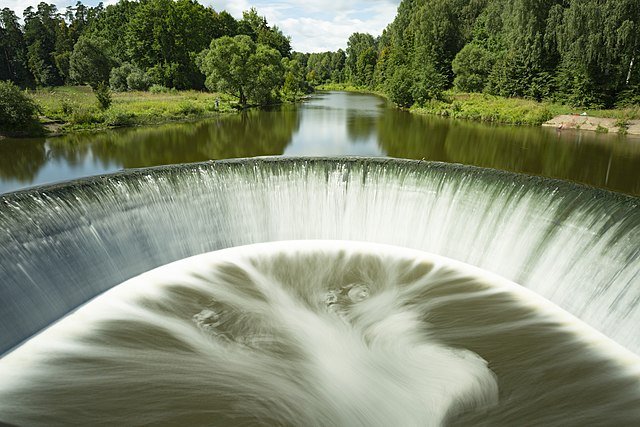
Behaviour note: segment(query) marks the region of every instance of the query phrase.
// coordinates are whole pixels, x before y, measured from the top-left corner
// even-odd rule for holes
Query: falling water
[[[110,414],[112,422],[239,423],[310,425],[523,424],[590,423],[624,424],[640,421],[639,336],[635,326],[640,323],[640,212],[637,199],[562,182],[483,169],[422,162],[354,159],[253,159],[140,170],[0,197],[0,348],[5,352],[100,293],[111,289],[0,360],[0,421],[33,424],[88,422],[91,414]],[[242,248],[211,252],[248,244],[307,239]],[[154,270],[149,270],[199,254],[205,254]]]

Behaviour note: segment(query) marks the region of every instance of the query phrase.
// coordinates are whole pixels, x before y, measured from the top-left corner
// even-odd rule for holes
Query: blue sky
[[[367,32],[377,36],[393,20],[400,0],[317,0],[313,1],[291,0],[268,1],[264,0],[199,0],[203,5],[212,6],[216,10],[226,10],[236,17],[241,17],[242,11],[254,7],[272,24],[276,25],[286,34],[291,36],[293,50],[305,52],[318,52],[346,47],[346,42],[350,34],[357,32]],[[19,14],[30,5],[36,6],[40,0],[0,0],[0,7],[9,7]],[[62,9],[71,4],[75,4],[75,0],[48,0]],[[83,4],[96,5],[100,0],[84,0]],[[105,5],[114,3],[118,0],[104,0]]]

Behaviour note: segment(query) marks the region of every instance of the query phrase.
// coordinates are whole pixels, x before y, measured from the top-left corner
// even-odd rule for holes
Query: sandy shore
[[[625,133],[624,128],[621,129],[619,120],[612,118],[602,118],[589,116],[573,115],[559,115],[544,123],[543,126],[551,127],[555,127],[559,129],[576,129],[614,133]],[[625,122],[626,134],[631,135],[640,135],[640,120],[630,120]]]

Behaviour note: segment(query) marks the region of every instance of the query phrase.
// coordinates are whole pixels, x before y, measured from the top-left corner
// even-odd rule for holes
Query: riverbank
[[[89,87],[80,87],[60,87],[39,89],[29,93],[40,109],[39,121],[49,135],[59,135],[77,131],[93,131],[119,127],[140,126],[203,119],[234,112],[235,98],[226,94],[189,91],[168,90],[160,92],[112,92],[112,105],[106,111],[99,108],[97,99]]]
[[[621,109],[596,110],[576,108],[566,105],[549,102],[539,102],[531,100],[516,98],[507,98],[480,93],[464,93],[451,90],[444,92],[443,100],[433,100],[423,106],[410,107],[409,111],[416,114],[431,115],[498,124],[540,126],[551,126],[595,131],[604,133],[640,134],[640,105]],[[362,93],[370,93],[389,99],[383,92],[368,89],[347,84],[325,84],[317,87],[318,90],[338,90]]]
[[[325,91],[342,91],[359,93],[372,94],[388,99],[387,95],[383,92],[363,87],[361,87],[346,83],[327,83],[315,87],[316,90]]]
[[[593,122],[601,123],[601,126],[583,126],[584,130],[625,132],[628,123],[640,119],[640,106],[631,107],[622,109],[596,110],[577,108],[566,105],[543,101],[543,102],[517,98],[507,98],[479,93],[463,93],[452,91],[445,91],[445,101],[433,100],[423,107],[412,107],[410,111],[420,114],[431,114],[448,117],[503,124],[541,126],[559,117],[578,117],[582,114],[594,119]]]
[[[571,107],[559,104],[514,98],[507,98],[478,93],[461,93],[447,90],[444,94],[444,100],[432,100],[423,106],[410,108],[411,113],[425,114],[499,124],[539,126],[556,116],[563,114],[570,114],[572,111]]]
[[[444,92],[443,100],[432,100],[424,106],[414,106],[408,109],[411,113],[444,117],[502,124],[539,126],[557,115],[570,113],[571,108],[563,105],[539,102],[528,100],[512,98],[506,98],[484,94],[474,93],[461,93],[450,90]],[[333,83],[317,86],[317,90],[339,90],[353,92],[374,94],[389,99],[383,92],[342,83]]]
[[[559,115],[541,125],[547,127],[553,127],[559,130],[569,129],[586,130],[594,131],[600,133],[616,133],[624,135],[633,135],[640,136],[640,119],[630,120],[624,118],[620,119],[600,117],[573,114],[571,115]]]

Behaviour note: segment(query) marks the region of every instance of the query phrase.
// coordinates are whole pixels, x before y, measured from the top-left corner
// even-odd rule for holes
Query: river
[[[634,195],[640,195],[640,138],[570,130],[558,131],[548,128],[499,126],[416,115],[395,109],[382,99],[373,95],[338,92],[322,92],[314,95],[304,103],[249,111],[236,115],[188,123],[174,123],[161,126],[119,129],[93,133],[77,133],[61,137],[30,139],[7,139],[0,142],[0,194],[36,185],[64,181],[123,169],[231,158],[273,155],[296,156],[383,156],[460,163],[564,179]]]

